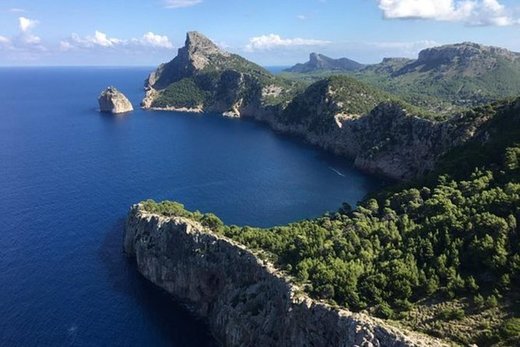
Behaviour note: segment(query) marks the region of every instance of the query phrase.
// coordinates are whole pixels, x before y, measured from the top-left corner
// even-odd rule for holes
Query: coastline
[[[361,313],[356,313],[310,298],[281,271],[261,255],[230,239],[216,233],[197,222],[185,217],[167,217],[145,211],[141,204],[132,206],[126,221],[124,247],[126,255],[135,259],[139,273],[183,303],[197,316],[207,320],[213,334],[223,345],[230,346],[256,345],[261,346],[277,345],[282,346],[308,345],[323,346],[393,346],[397,347],[414,346],[448,346],[444,342],[428,336],[392,326],[380,319]]]

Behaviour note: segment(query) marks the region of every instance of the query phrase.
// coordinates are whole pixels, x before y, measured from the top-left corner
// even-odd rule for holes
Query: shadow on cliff
[[[136,305],[141,307],[144,319],[152,323],[160,332],[169,345],[176,346],[216,346],[215,342],[210,335],[208,327],[202,322],[190,315],[188,311],[174,301],[167,293],[153,285],[141,276],[138,272],[133,259],[128,259],[124,253],[122,247],[124,223],[124,219],[120,218],[107,232],[99,252],[101,258],[107,270],[112,287],[117,291],[132,298]]]

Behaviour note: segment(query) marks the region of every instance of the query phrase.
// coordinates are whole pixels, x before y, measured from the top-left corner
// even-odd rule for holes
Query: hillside
[[[424,95],[446,101],[459,106],[468,106],[482,104],[502,98],[520,94],[520,54],[502,48],[486,46],[474,43],[462,43],[426,49],[420,52],[418,59],[409,61],[404,64],[395,64],[395,60],[386,60],[379,64],[370,66],[359,72],[355,77],[378,86],[390,92],[394,92],[407,97],[409,101],[415,100],[420,101]]]
[[[147,92],[142,104],[144,108],[171,109],[183,109],[214,111],[225,113],[231,116],[237,116],[248,108],[262,109],[282,103],[291,98],[298,88],[298,84],[275,77],[263,68],[237,55],[226,52],[218,47],[206,37],[197,32],[188,32],[186,39],[185,46],[179,49],[178,54],[173,60],[160,66],[149,77],[146,82],[146,88]]]
[[[334,59],[321,54],[315,53],[311,53],[308,62],[301,64],[297,64],[292,67],[285,70],[286,72],[301,73],[306,73],[322,71],[328,71],[347,72],[356,71],[361,69],[365,66],[362,64],[347,58]]]
[[[284,72],[282,76],[294,80],[310,83],[328,76],[339,74],[346,74],[400,97],[410,103],[447,117],[464,108],[484,104],[507,97],[513,97],[520,94],[520,53],[512,52],[502,48],[481,45],[474,43],[467,42],[425,49],[421,51],[417,59],[395,58],[386,58],[379,64],[368,65],[357,71],[343,71],[328,69]]]

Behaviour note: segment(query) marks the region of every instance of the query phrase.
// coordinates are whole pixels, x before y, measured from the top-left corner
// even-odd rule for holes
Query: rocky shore
[[[241,245],[215,233],[195,221],[180,217],[166,217],[150,213],[144,210],[142,205],[134,205],[126,220],[124,246],[127,256],[135,258],[139,272],[146,278],[186,305],[194,314],[205,319],[217,340],[224,346],[373,346],[446,346],[441,341],[419,334],[398,329],[385,322],[362,313],[355,313],[312,300],[271,264]]]

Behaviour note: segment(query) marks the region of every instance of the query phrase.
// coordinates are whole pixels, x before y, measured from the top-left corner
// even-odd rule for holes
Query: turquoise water
[[[118,117],[98,114],[96,98],[102,89],[111,84],[124,91],[136,106],[142,97],[142,86],[149,68],[24,68],[0,70],[0,346],[87,346],[102,345],[125,346],[209,346],[213,344],[205,326],[177,305],[166,295],[143,280],[122,253],[122,223],[131,204],[147,198],[179,200],[189,208],[216,213],[227,223],[270,226],[316,216],[339,207],[344,200],[353,204],[383,183],[363,174],[341,160],[292,139],[277,135],[264,126],[253,122],[223,118],[216,115],[195,115],[137,110],[128,116]]]

